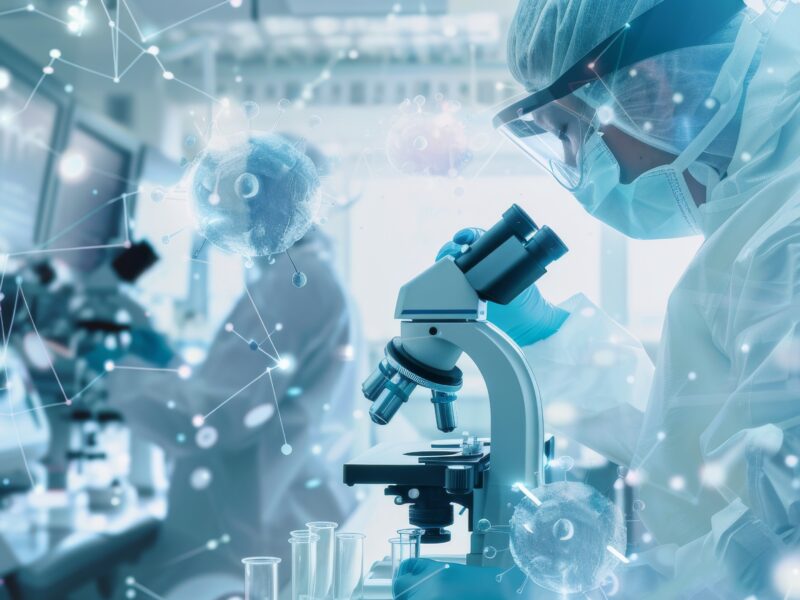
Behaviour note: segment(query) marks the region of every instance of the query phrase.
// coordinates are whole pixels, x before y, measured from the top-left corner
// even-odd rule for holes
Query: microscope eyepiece
[[[546,226],[541,228],[516,204],[503,214],[502,219],[489,230],[464,253],[455,260],[456,264],[482,299],[501,304],[508,304],[544,274],[548,265],[565,254],[568,249],[553,231]]]

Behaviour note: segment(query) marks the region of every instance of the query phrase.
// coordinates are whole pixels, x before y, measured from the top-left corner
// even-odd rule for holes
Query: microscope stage
[[[472,456],[462,456],[460,439],[432,442],[383,443],[376,446],[344,465],[344,484],[351,486],[358,484],[370,484],[424,486],[442,487],[445,483],[445,474],[448,466],[457,465],[475,465],[480,472],[488,467],[490,451],[488,441],[484,441],[483,453]]]

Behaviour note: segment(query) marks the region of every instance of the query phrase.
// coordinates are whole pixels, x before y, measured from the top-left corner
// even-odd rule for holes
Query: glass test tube
[[[392,564],[392,580],[396,577],[398,571],[401,563],[406,560],[414,558],[419,558],[419,540],[412,537],[404,538],[399,537],[390,539]]]
[[[289,541],[292,546],[292,600],[307,600],[312,597],[315,577],[316,550],[319,537],[307,531],[295,531]]]
[[[242,562],[245,566],[245,600],[278,600],[278,566],[282,559],[275,557],[250,557],[242,559]]]
[[[398,537],[402,540],[409,541],[416,541],[416,557],[420,556],[421,545],[421,540],[424,530],[420,528],[406,528],[397,530]]]
[[[313,596],[315,600],[332,600],[333,596],[334,573],[335,531],[338,526],[336,522],[319,522],[306,523],[310,533],[319,537],[317,544],[315,578],[313,590]]]
[[[335,537],[336,542],[335,551],[334,596],[335,600],[361,600],[363,596],[364,552],[364,535],[359,533],[338,533]]]

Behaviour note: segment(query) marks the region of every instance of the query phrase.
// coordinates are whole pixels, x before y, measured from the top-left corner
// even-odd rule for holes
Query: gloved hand
[[[551,304],[543,298],[534,283],[507,305],[500,305],[489,301],[487,309],[488,320],[506,333],[521,347],[527,346],[547,338],[556,332],[569,316],[568,312]],[[442,247],[437,256],[437,261],[447,256],[457,257],[463,252],[463,248],[476,242],[486,232],[477,228],[466,228],[456,233],[452,240]]]
[[[393,584],[393,597],[397,600],[504,600],[510,598],[524,599],[533,597],[535,585],[529,582],[524,589],[527,593],[517,594],[517,590],[523,585],[525,577],[519,569],[514,569],[503,575],[499,583],[497,577],[504,571],[496,568],[474,567],[425,559],[409,559],[402,563]]]

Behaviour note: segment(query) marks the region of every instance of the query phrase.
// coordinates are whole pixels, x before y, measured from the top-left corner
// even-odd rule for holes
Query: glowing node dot
[[[221,199],[220,198],[219,194],[215,193],[217,192],[212,192],[209,196],[208,200],[210,205],[215,206],[219,204]]]
[[[629,71],[629,75],[630,77],[634,77],[638,76],[638,70],[636,69],[630,69]]]
[[[278,361],[278,365],[277,365],[280,370],[285,371],[289,370],[292,366],[292,363],[291,359],[287,357],[283,357]]]
[[[174,79],[174,75],[175,74],[170,71],[165,71],[162,73],[162,77],[166,80],[172,80]]]
[[[666,433],[663,431],[659,431],[657,434],[657,440],[659,441],[663,441],[665,438],[666,440]]]
[[[113,80],[114,83],[118,83],[120,82],[120,78],[118,77],[114,77]]]
[[[796,455],[788,455],[785,459],[785,463],[787,467],[791,468],[795,468],[798,464],[800,461]]]
[[[652,542],[653,540],[653,535],[647,532],[642,535],[642,539],[643,543],[648,544]]]
[[[212,551],[217,549],[219,544],[217,540],[213,539],[207,542],[206,547],[209,551]]]
[[[192,423],[194,427],[198,428],[202,427],[206,419],[202,416],[204,415],[197,414],[192,417]]]
[[[690,381],[695,381],[697,378],[697,373],[693,371],[690,371],[687,376]]]
[[[750,352],[750,345],[746,343],[745,343],[741,345],[740,349],[742,353],[746,354]]]
[[[750,162],[752,159],[752,155],[748,152],[742,152],[740,156],[741,156],[742,163],[743,162]]]
[[[364,413],[361,409],[357,409],[353,411],[353,417],[356,419],[361,419],[364,417]]]
[[[61,57],[61,51],[58,49],[51,49],[49,53],[49,56],[54,59],[57,59]]]
[[[151,55],[153,56],[157,56],[160,52],[160,48],[156,45],[152,45],[147,48],[146,52]]]
[[[716,100],[712,98],[709,98],[705,100],[704,105],[707,109],[711,110],[715,108],[717,104]]]
[[[243,5],[243,0],[229,0],[229,3],[231,7],[235,8],[239,8]]]
[[[275,331],[282,331],[283,327],[283,324],[281,323],[277,323],[275,326]]]
[[[675,475],[669,479],[668,483],[670,488],[675,491],[681,491],[685,489],[686,483],[684,478],[679,475]]]
[[[113,361],[109,360],[104,362],[104,368],[107,373],[108,372],[112,372],[115,368],[115,364]]]
[[[45,66],[42,70],[44,74],[49,75],[54,73],[54,70],[52,66],[48,65],[49,66]]]
[[[33,4],[29,4],[26,6],[26,10],[30,12],[35,10],[35,6]]]
[[[192,372],[191,368],[187,365],[182,365],[182,366],[178,368],[178,376],[182,379],[187,379],[191,376]]]
[[[68,152],[64,154],[59,162],[59,173],[62,178],[68,181],[76,181],[83,177],[86,173],[88,166],[85,156],[77,152]]]
[[[318,444],[314,444],[311,449],[312,454],[315,455],[320,455],[322,451],[322,447]]]
[[[292,454],[293,450],[292,446],[287,443],[282,445],[280,450],[283,455],[288,456]]]
[[[675,104],[679,104],[683,103],[684,99],[684,95],[682,93],[678,92],[673,95],[672,99]]]
[[[174,410],[176,405],[175,401],[173,400],[169,400],[166,405],[169,410]]]
[[[348,53],[348,58],[352,60],[354,60],[358,58],[359,57],[359,53],[357,49],[351,49]]]
[[[127,585],[134,585],[135,583],[135,578],[131,576],[130,576],[125,579],[126,586]]]

